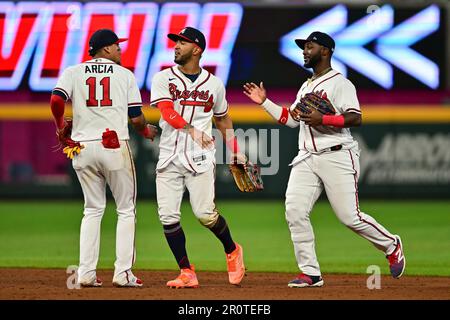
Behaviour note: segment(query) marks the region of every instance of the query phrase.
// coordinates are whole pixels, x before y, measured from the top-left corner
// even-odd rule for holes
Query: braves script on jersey
[[[210,73],[203,68],[198,78],[193,82],[175,67],[171,67],[157,73],[152,80],[151,101],[150,105],[155,105],[159,102],[166,101],[173,101],[174,105],[174,110],[178,112],[187,122],[212,137],[212,123],[211,119],[213,115],[217,117],[226,115],[228,111],[228,105],[225,96],[225,89],[221,80]],[[202,149],[186,132],[174,128],[161,118],[159,123],[162,131],[160,143],[160,152],[159,161],[157,165],[157,170],[165,168],[171,161],[177,157],[180,162],[191,172],[205,172],[215,162],[215,149],[210,150]]]
[[[73,119],[73,128],[71,138],[75,141],[83,141],[100,140],[106,128],[116,131],[120,140],[129,140],[127,107],[131,107],[142,106],[141,95],[134,76],[132,72],[125,68],[107,59],[102,58],[98,58],[67,68],[60,77],[55,88],[66,95],[66,100],[70,98],[72,102],[74,118]]]
[[[308,81],[304,82],[297,94],[296,101],[290,106],[291,111],[304,95],[308,93],[313,92],[330,101],[336,110],[336,114],[341,114],[345,112],[355,112],[361,114],[360,107],[354,85],[337,71],[332,70],[323,76],[311,82]],[[302,121],[300,122],[299,140],[298,140],[300,152],[298,158],[294,159],[293,163],[300,161],[303,156],[309,153],[316,153],[333,146],[338,145],[342,145],[344,149],[349,149],[357,145],[352,136],[349,128],[338,128],[327,126],[320,126],[312,127],[307,125]]]

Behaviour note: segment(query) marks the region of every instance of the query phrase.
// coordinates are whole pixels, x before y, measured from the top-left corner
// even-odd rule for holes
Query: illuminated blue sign
[[[439,29],[440,15],[439,9],[435,4],[425,9],[397,26],[378,39],[376,47],[377,54],[390,62],[403,71],[425,84],[429,87],[435,89],[439,86],[439,67],[432,61],[408,47]]]
[[[331,63],[333,68],[346,75],[348,66],[385,88],[388,89],[393,87],[393,65],[433,89],[439,87],[439,69],[437,64],[408,47],[439,29],[440,15],[438,6],[433,5],[423,10],[394,28],[394,9],[389,5],[385,5],[374,12],[347,26],[347,8],[342,5],[338,5],[283,36],[280,42],[280,50],[281,54],[303,67],[303,56],[293,40],[297,38],[306,38],[312,31],[320,31],[330,34],[335,39],[336,47]],[[372,41],[376,41],[376,55],[363,47]]]

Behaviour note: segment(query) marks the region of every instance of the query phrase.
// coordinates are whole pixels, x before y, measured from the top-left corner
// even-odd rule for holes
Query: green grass
[[[83,205],[81,201],[23,201],[19,202],[5,201],[0,202],[0,267],[22,267],[65,268],[78,263],[79,231]],[[407,275],[450,275],[450,201],[362,201],[362,210],[371,215],[393,233],[401,234],[407,259]],[[234,238],[243,245],[247,268],[252,271],[298,272],[290,236],[284,215],[284,204],[281,200],[258,202],[223,201],[218,203],[219,210],[227,219]],[[317,202],[312,215],[312,220],[315,233],[318,258],[324,273],[365,273],[368,265],[379,265],[384,274],[388,273],[387,262],[383,254],[368,242],[340,224],[327,202]],[[139,201],[136,243],[137,257],[135,268],[154,269],[177,269],[176,265],[162,232],[162,228],[158,220],[156,202]],[[189,205],[186,201],[182,209],[182,224],[186,234],[189,257],[199,270],[226,270],[222,246],[212,233],[200,225],[194,217]],[[116,215],[114,203],[109,202],[102,224],[101,249],[99,268],[112,268],[114,260]]]

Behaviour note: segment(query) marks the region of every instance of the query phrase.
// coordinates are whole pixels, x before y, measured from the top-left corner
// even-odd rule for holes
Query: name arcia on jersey
[[[204,112],[210,112],[214,104],[214,96],[208,92],[210,90],[201,90],[203,91],[195,90],[182,90],[184,91],[178,90],[177,84],[169,83],[169,92],[174,100],[185,99],[179,102],[182,105],[186,105],[204,107]],[[197,99],[204,100],[202,101],[197,101]],[[186,100],[190,98],[195,100]]]
[[[85,73],[114,73],[112,64],[91,64],[93,65],[86,64],[85,67]]]

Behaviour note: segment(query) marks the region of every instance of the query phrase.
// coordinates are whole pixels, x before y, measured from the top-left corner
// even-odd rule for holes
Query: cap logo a
[[[181,30],[180,33],[183,34],[186,30],[186,28],[185,28]]]

